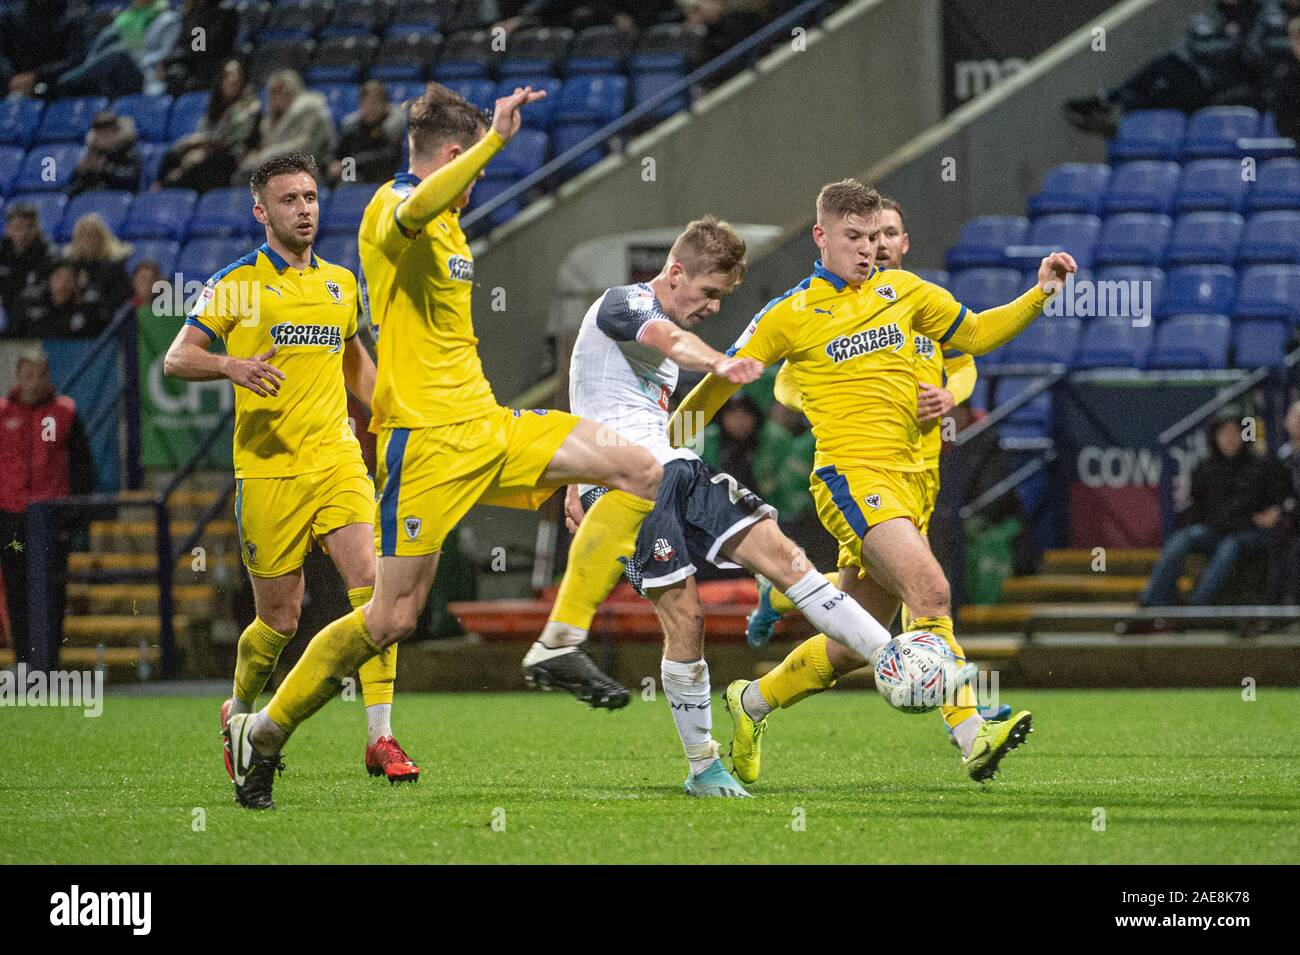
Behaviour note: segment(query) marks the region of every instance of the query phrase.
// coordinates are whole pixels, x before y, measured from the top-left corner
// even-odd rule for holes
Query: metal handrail
[[[1232,387],[1222,391],[1161,433],[1158,440],[1163,450],[1175,441],[1202,424],[1211,416],[1235,399],[1269,378],[1276,369],[1270,366],[1263,366],[1256,369]],[[1282,368],[1291,369],[1300,361],[1300,346],[1285,356]]]
[[[554,176],[587,151],[609,140],[649,116],[663,104],[681,95],[697,84],[712,77],[728,66],[744,57],[805,17],[831,4],[832,0],[805,0],[728,50],[692,71],[683,78],[590,135],[465,216],[461,224],[467,230],[502,207],[527,193],[530,189]]]

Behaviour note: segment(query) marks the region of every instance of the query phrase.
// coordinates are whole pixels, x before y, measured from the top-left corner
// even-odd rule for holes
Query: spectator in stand
[[[54,267],[46,281],[28,289],[24,297],[24,324],[20,333],[23,337],[60,338],[95,337],[107,326],[107,319],[102,308],[89,306],[84,303],[77,282],[76,270],[66,262],[60,262]]]
[[[64,261],[73,267],[83,306],[103,313],[102,321],[106,324],[131,297],[131,282],[124,265],[131,251],[130,246],[117,240],[100,215],[92,213],[80,218],[74,226],[71,241],[65,249]]]
[[[1300,401],[1296,401],[1288,409],[1284,421],[1287,440],[1279,449],[1277,455],[1283,492],[1281,531],[1281,546],[1275,554],[1273,573],[1274,580],[1272,599],[1291,606],[1300,603]]]
[[[1280,69],[1272,87],[1271,105],[1275,112],[1277,129],[1281,135],[1300,141],[1300,15],[1291,19],[1288,24],[1288,35],[1291,60]]]
[[[322,94],[306,89],[300,76],[295,71],[286,69],[273,73],[267,81],[268,111],[262,116],[259,126],[259,147],[244,155],[232,179],[231,185],[247,185],[253,171],[267,160],[293,152],[303,152],[313,156],[322,168],[327,167],[332,158],[335,140],[335,130],[328,102]]]
[[[72,495],[90,493],[94,487],[93,463],[87,435],[71,398],[56,394],[52,386],[47,358],[39,348],[24,352],[17,360],[16,385],[7,397],[0,400],[0,562],[17,661],[26,662],[30,657],[27,564],[26,513],[31,504]],[[50,591],[57,604],[49,609],[56,628],[56,646],[60,640],[66,590],[64,583],[69,545],[67,532],[61,532],[55,543]]]
[[[152,259],[145,259],[138,262],[131,274],[132,295],[131,300],[132,307],[136,309],[149,308],[159,293],[155,287],[162,279],[160,264]]]
[[[228,59],[212,83],[207,109],[195,132],[182,137],[174,143],[164,158],[158,180],[152,188],[187,188],[202,192],[228,185],[236,169],[256,139],[261,105],[255,90],[248,81],[244,66],[238,59]]]
[[[699,56],[699,61],[690,65],[694,67],[713,59],[757,31],[767,23],[771,15],[770,4],[764,0],[677,0],[688,24],[696,24],[706,28],[705,40]],[[731,72],[736,72],[745,67],[743,63],[734,64]]]
[[[1118,86],[1094,96],[1071,100],[1064,105],[1068,121],[1079,129],[1112,138],[1121,114],[1138,109],[1172,108],[1190,112],[1208,105],[1227,104],[1263,105],[1260,98],[1269,85],[1271,70],[1268,51],[1268,34],[1282,20],[1277,0],[1217,0],[1211,9],[1192,18],[1181,45],[1151,60]]]
[[[82,192],[96,190],[118,190],[135,191],[139,182],[141,165],[137,144],[137,134],[134,122],[130,117],[120,117],[107,110],[96,114],[86,137],[85,149],[69,184],[68,195],[74,196]]]
[[[1193,469],[1190,479],[1190,501],[1186,511],[1187,524],[1167,541],[1138,604],[1143,607],[1172,606],[1179,602],[1178,581],[1186,557],[1193,552],[1209,555],[1211,559],[1190,597],[1191,606],[1211,605],[1240,559],[1265,551],[1281,519],[1284,494],[1279,483],[1275,463],[1258,454],[1243,440],[1241,410],[1228,408],[1218,414],[1209,429],[1211,453]]]
[[[362,84],[358,109],[343,120],[336,158],[328,168],[330,180],[336,184],[342,181],[382,184],[391,178],[401,162],[403,138],[405,134],[406,116],[400,106],[389,102],[386,87],[379,80],[370,80]]]
[[[23,296],[27,289],[40,286],[45,282],[52,265],[51,247],[41,230],[38,213],[35,207],[25,203],[15,203],[7,208],[4,238],[0,243],[0,304],[7,316],[7,322],[1,334],[14,338],[24,333],[27,321]]]
[[[85,60],[79,65],[63,73],[51,87],[50,94],[54,98],[84,95],[101,95],[113,97],[145,91],[146,83],[154,81],[156,70],[173,52],[180,36],[181,21],[179,15],[168,7],[167,0],[132,0],[131,5],[114,19],[95,39]],[[162,92],[160,84],[148,91]]]
[[[161,67],[158,77],[173,94],[210,89],[213,85],[233,52],[238,29],[238,15],[233,6],[224,6],[222,0],[186,0],[182,3],[180,38],[176,49]]]
[[[701,457],[714,468],[731,475],[743,486],[753,489],[757,487],[754,467],[764,419],[761,409],[753,397],[742,391],[733,395],[721,409],[715,422],[706,427]]]
[[[25,0],[20,5],[14,5],[0,14],[0,89],[16,95],[32,95],[56,81],[59,76],[84,60],[86,53],[83,31],[77,15],[69,12],[67,0]]]

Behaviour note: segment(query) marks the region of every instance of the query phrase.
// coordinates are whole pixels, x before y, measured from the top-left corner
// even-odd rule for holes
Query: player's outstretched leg
[[[776,624],[785,614],[795,612],[797,608],[787,595],[777,588],[767,576],[760,573],[755,575],[758,591],[758,605],[747,619],[746,633],[747,641],[752,648],[761,648],[769,642]],[[838,589],[838,574],[828,573],[824,577]]]
[[[711,687],[707,662],[703,658],[704,620],[694,577],[664,587],[646,590],[662,623],[665,635],[664,657],[661,662],[661,680],[690,768],[683,787],[687,794],[697,797],[733,797],[748,798],[749,794],[726,770],[719,756],[720,748],[712,736]]]

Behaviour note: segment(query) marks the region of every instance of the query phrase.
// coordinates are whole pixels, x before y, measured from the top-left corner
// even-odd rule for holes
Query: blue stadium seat
[[[172,105],[167,124],[167,141],[173,141],[195,131],[200,120],[207,110],[208,92],[191,92],[182,94],[175,99]]]
[[[1081,342],[1073,363],[1075,369],[1114,368],[1144,368],[1152,344],[1155,322],[1138,326],[1126,318],[1103,318],[1088,324],[1083,333]]]
[[[209,237],[218,238],[251,236],[261,234],[263,228],[252,216],[252,202],[248,189],[243,187],[227,187],[209,191],[201,195],[195,207],[188,234],[192,237]]]
[[[570,48],[565,68],[566,75],[571,76],[582,74],[619,73],[636,48],[637,34],[609,25],[590,26],[580,32]]]
[[[1241,163],[1232,160],[1218,159],[1195,160],[1185,165],[1174,201],[1174,213],[1198,211],[1213,211],[1236,212],[1242,208],[1249,184],[1244,177]]]
[[[391,81],[384,84],[388,92],[390,101],[400,104],[408,100],[418,97],[427,85],[423,82],[401,81]]]
[[[391,10],[387,3],[336,3],[328,20],[318,31],[317,35],[322,40],[346,36],[360,36],[376,34],[382,30]]]
[[[529,105],[521,111],[523,128],[550,132],[562,85],[561,81],[554,76],[524,76],[502,81],[497,85],[492,94],[492,100],[510,95],[516,86],[530,86],[535,90],[543,90],[547,94],[545,98]]]
[[[1237,251],[1237,261],[1239,265],[1275,263],[1300,263],[1300,212],[1294,211],[1259,212],[1246,222],[1245,231]]]
[[[17,177],[26,151],[20,146],[0,145],[0,196],[7,195],[13,182]]]
[[[1139,265],[1154,266],[1160,264],[1173,227],[1173,222],[1168,216],[1144,213],[1123,213],[1110,217],[1105,221],[1096,248],[1094,259],[1097,266],[1118,265]]]
[[[310,84],[346,82],[359,82],[367,68],[375,58],[379,45],[378,38],[368,35],[334,36],[322,41],[315,49],[310,64],[302,77]],[[427,68],[427,63],[422,70],[415,72],[411,78],[421,77]],[[394,80],[406,77],[393,76]]]
[[[1000,435],[1004,438],[1015,437],[1044,437],[1050,435],[1052,422],[1052,406],[1050,390],[1046,390],[1010,413],[998,427]],[[1035,381],[1033,377],[1008,376],[999,379],[992,387],[994,408],[1006,405],[1026,392]]]
[[[948,287],[954,298],[968,308],[976,312],[1007,303],[1024,291],[1019,273],[1012,269],[992,268],[976,268],[954,273]]]
[[[1236,324],[1234,328],[1233,341],[1234,365],[1239,368],[1248,369],[1263,367],[1279,368],[1283,366],[1285,357],[1292,340],[1292,328],[1290,322],[1270,320]]]
[[[332,118],[337,126],[351,113],[357,110],[359,105],[360,93],[359,86],[351,83],[324,83],[314,85],[312,89],[324,96],[329,104]]]
[[[127,239],[165,239],[180,241],[186,237],[189,223],[197,201],[197,193],[184,189],[165,189],[153,192],[143,192],[136,196],[123,223],[122,236]]]
[[[1036,269],[1042,257],[1052,251],[1065,251],[1072,255],[1080,269],[1091,269],[1093,252],[1102,228],[1101,220],[1095,216],[1072,214],[1061,214],[1041,217],[1033,221],[1024,246],[1012,246],[1008,254],[1008,264],[1023,269]]]
[[[163,239],[143,239],[132,242],[132,250],[125,264],[129,274],[142,260],[153,260],[159,264],[163,278],[168,281],[172,281],[180,246],[178,243]]]
[[[1004,353],[1001,357],[1009,364],[1062,364],[1071,366],[1081,333],[1081,321],[1076,318],[1051,316],[1032,324],[999,351]],[[977,359],[977,364],[982,365],[984,359]]]
[[[341,234],[323,235],[315,245],[314,249],[318,256],[328,262],[345,267],[355,273],[359,272],[358,238],[354,235]]]
[[[1146,321],[1161,313],[1162,304],[1166,294],[1166,275],[1161,269],[1147,266],[1129,266],[1110,266],[1097,272],[1094,290],[1094,314],[1099,317],[1121,317],[1133,321]]]
[[[1236,290],[1236,273],[1231,267],[1224,265],[1197,265],[1172,269],[1166,274],[1165,293],[1159,312],[1163,316],[1179,314],[1231,314]]]
[[[1227,316],[1219,314],[1185,314],[1172,316],[1157,327],[1154,345],[1149,356],[1148,367],[1162,369],[1200,369],[1205,370],[1229,368],[1229,347],[1231,339],[1231,322]]]
[[[521,129],[511,140],[492,160],[489,174],[495,177],[514,179],[520,179],[539,169],[546,159],[549,146],[549,140],[547,134],[538,130]]]
[[[0,100],[0,144],[14,145],[25,148],[31,144],[35,137],[45,105],[44,101],[30,97],[13,97]]]
[[[470,103],[483,110],[490,110],[494,107],[496,85],[490,80],[479,78],[459,78],[446,80],[443,85],[457,93]]]
[[[434,72],[434,78],[443,83],[456,79],[487,79],[500,55],[493,48],[492,36],[486,30],[457,32],[449,37],[443,47],[442,56]]]
[[[134,94],[120,97],[112,102],[110,109],[119,116],[129,116],[135,123],[139,139],[145,142],[158,143],[167,141],[168,118],[172,103],[172,97],[168,95]]]
[[[61,222],[68,202],[67,195],[57,192],[28,192],[11,194],[6,203],[6,209],[20,203],[32,205],[36,208],[42,231],[49,238]]]
[[[1206,158],[1237,158],[1242,154],[1237,144],[1238,139],[1256,136],[1260,118],[1256,110],[1247,106],[1217,106],[1202,109],[1192,115],[1188,123],[1180,154],[1183,160]]]
[[[1025,218],[1018,216],[980,216],[968,221],[962,226],[956,245],[948,251],[945,257],[945,264],[950,271],[960,269],[980,267],[1001,267],[1006,263],[1005,252],[1006,247],[1024,244],[1028,233],[1029,223]]]
[[[631,83],[633,107],[641,106],[683,79],[686,72],[663,72],[648,72],[633,74]],[[648,119],[659,121],[689,108],[689,92],[682,92],[670,97],[649,112]]]
[[[65,191],[82,153],[82,146],[72,143],[47,143],[34,146],[24,159],[15,178],[9,187],[11,192]]]
[[[370,77],[384,81],[417,81],[429,76],[438,59],[442,46],[442,37],[437,34],[409,33],[404,35],[387,37],[373,58],[373,64],[370,70]]]
[[[1300,325],[1300,265],[1263,265],[1248,268],[1239,276],[1236,302],[1233,311],[1234,318],[1244,321],[1267,320],[1284,320]]]
[[[1247,212],[1279,210],[1300,210],[1300,159],[1290,158],[1270,159],[1257,167],[1257,180],[1249,192],[1245,204]]]
[[[1182,170],[1176,162],[1145,160],[1122,164],[1112,172],[1102,203],[1103,210],[1108,214],[1124,212],[1168,213],[1172,207],[1173,199]]]
[[[477,184],[472,194],[471,208],[476,209],[497,196],[513,185],[516,180],[497,176],[489,176]],[[488,216],[488,228],[494,228],[505,222],[522,211],[526,204],[525,198],[519,197],[508,202]]]
[[[157,181],[164,159],[169,148],[169,144],[152,144],[144,143],[137,147],[141,163],[141,172],[138,190],[143,191],[148,189]]]
[[[1239,214],[1226,212],[1194,212],[1180,216],[1175,223],[1173,235],[1165,252],[1165,263],[1168,268],[1185,265],[1227,263],[1232,261],[1242,237],[1245,221]]]
[[[218,271],[237,260],[255,247],[249,239],[225,239],[206,237],[192,239],[185,243],[176,259],[175,270],[181,274],[185,283],[193,281],[205,282]]]
[[[308,40],[326,21],[330,11],[329,6],[309,0],[281,0],[272,5],[261,22],[257,37],[258,44],[270,41],[297,40]]]
[[[565,81],[562,87],[555,119],[559,123],[592,123],[604,125],[618,118],[625,110],[628,82],[626,77],[614,74],[604,75],[595,74],[572,77]]]
[[[1097,214],[1111,173],[1107,165],[1086,163],[1068,163],[1052,168],[1045,176],[1040,191],[1029,198],[1029,211],[1032,216],[1066,213]]]
[[[135,194],[125,191],[107,190],[82,193],[70,200],[61,222],[54,230],[54,238],[59,242],[66,243],[71,239],[73,227],[80,218],[89,214],[99,214],[114,235],[121,235],[122,225]]]
[[[324,207],[321,219],[321,231],[326,234],[350,234],[355,236],[365,209],[375,192],[373,184],[341,184],[333,193]]]
[[[517,29],[507,37],[504,59],[498,64],[498,76],[503,79],[541,74],[553,74],[558,72],[566,57],[574,38],[573,30],[566,28],[538,27]]]
[[[950,276],[949,272],[945,270],[929,269],[915,269],[914,274],[926,281],[944,288],[948,288],[950,283]]]
[[[108,108],[109,102],[105,96],[86,96],[58,100],[48,105],[41,119],[34,142],[38,144],[65,142],[82,143],[95,114]]]
[[[703,26],[675,23],[660,23],[647,28],[639,38],[635,54],[627,60],[628,73],[676,71],[684,71],[699,61],[705,30]]]
[[[1136,160],[1172,160],[1178,158],[1186,129],[1186,115],[1179,110],[1145,110],[1128,113],[1120,121],[1116,137],[1108,142],[1108,158],[1114,164]]]

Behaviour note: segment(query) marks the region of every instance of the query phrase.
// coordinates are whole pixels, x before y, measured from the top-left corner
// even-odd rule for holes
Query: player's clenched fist
[[[1060,289],[1067,274],[1077,272],[1077,265],[1072,256],[1064,252],[1055,252],[1042,259],[1038,272],[1038,287],[1049,295]]]
[[[757,360],[748,358],[724,358],[717,362],[712,370],[714,374],[736,384],[745,384],[757,380],[763,373],[765,366]]]
[[[235,384],[243,387],[263,397],[278,395],[279,384],[286,376],[279,370],[268,363],[277,350],[274,346],[262,355],[247,359],[227,357],[223,369],[225,376]]]
[[[504,140],[509,141],[521,127],[522,119],[519,110],[523,105],[537,101],[547,96],[545,90],[534,91],[530,86],[516,88],[513,93],[508,96],[496,99],[492,127]]]

